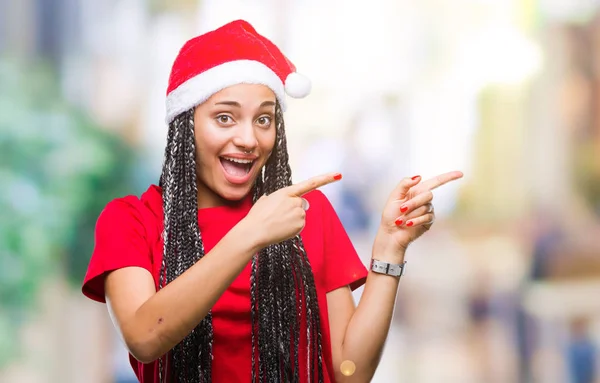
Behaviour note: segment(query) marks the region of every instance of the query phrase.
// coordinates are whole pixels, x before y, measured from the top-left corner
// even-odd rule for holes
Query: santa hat
[[[295,98],[302,98],[310,94],[311,84],[307,78],[297,73],[295,67],[271,41],[257,33],[247,21],[237,20],[205,34],[196,37],[185,43],[174,62],[169,80],[166,103],[166,123],[170,123],[179,114],[202,103],[217,92],[229,86],[242,83],[251,84],[261,84],[267,86],[273,91],[283,110],[286,110],[285,94]]]

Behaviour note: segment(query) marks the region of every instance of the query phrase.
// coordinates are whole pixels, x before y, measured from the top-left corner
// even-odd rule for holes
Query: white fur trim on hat
[[[273,91],[281,106],[284,111],[286,107],[284,85],[279,77],[269,68],[265,65],[257,61],[249,60],[237,60],[224,63],[207,70],[186,81],[168,94],[166,101],[166,123],[169,124],[176,116],[185,111],[202,103],[219,91],[230,86],[243,83],[250,84],[261,84],[267,86]]]

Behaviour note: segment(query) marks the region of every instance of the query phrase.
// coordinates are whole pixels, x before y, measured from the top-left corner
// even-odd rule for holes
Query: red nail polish
[[[400,211],[403,213],[407,211],[408,209],[408,207],[406,206],[402,207],[401,207]]]
[[[397,225],[398,226],[402,225],[403,221],[404,220],[398,219],[395,221],[396,226]]]
[[[411,180],[415,180],[421,176],[417,175],[413,177],[412,176]]]
[[[408,227],[414,226],[412,225],[414,224],[413,221],[408,221],[407,224]]]
[[[342,179],[342,174],[338,173],[333,176],[334,180],[338,180]]]

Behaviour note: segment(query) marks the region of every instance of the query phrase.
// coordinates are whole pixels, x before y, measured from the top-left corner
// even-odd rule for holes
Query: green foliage
[[[74,287],[79,288],[93,247],[93,231],[96,219],[103,206],[112,198],[132,193],[131,171],[134,158],[131,149],[118,138],[99,128],[77,109],[69,105],[61,98],[56,76],[51,70],[40,65],[32,65],[0,59],[0,184],[2,188],[0,195],[0,367],[18,352],[17,332],[19,324],[35,309],[35,299],[45,278],[51,275],[67,274]]]

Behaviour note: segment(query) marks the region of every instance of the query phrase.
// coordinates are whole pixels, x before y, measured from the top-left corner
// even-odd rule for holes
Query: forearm
[[[243,225],[238,225],[231,230],[217,245],[198,262],[173,281],[160,290],[139,307],[127,327],[131,339],[137,339],[139,344],[129,346],[135,348],[141,359],[146,362],[154,360],[163,355],[176,345],[200,323],[223,293],[249,262],[258,248],[247,240],[250,236],[248,229]]]
[[[362,296],[346,330],[342,350],[342,360],[352,361],[356,366],[356,371],[351,377],[340,376],[339,382],[366,382],[371,380],[379,363],[381,355],[390,327],[394,310],[399,282],[399,278],[370,271],[365,286]],[[403,262],[404,254],[387,255],[382,251],[373,251],[373,258],[392,263],[399,263]],[[339,365],[334,367],[339,370]]]

